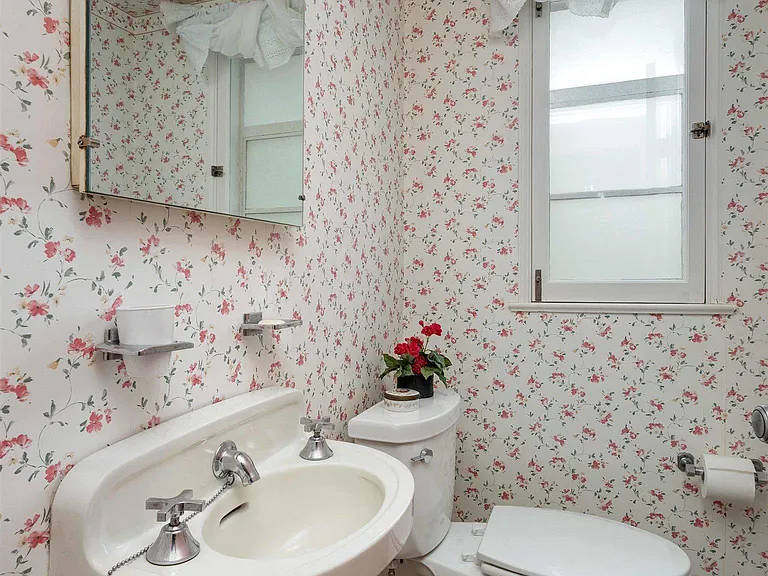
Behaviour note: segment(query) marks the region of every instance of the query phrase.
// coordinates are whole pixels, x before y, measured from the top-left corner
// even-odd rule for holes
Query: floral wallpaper
[[[410,334],[421,318],[441,322],[447,333],[444,348],[456,360],[451,383],[462,396],[464,412],[460,422],[455,516],[461,520],[486,519],[494,504],[534,505],[588,512],[645,528],[673,540],[690,554],[695,575],[753,576],[768,574],[768,513],[765,493],[748,509],[702,501],[697,482],[688,481],[674,466],[675,455],[682,450],[768,458],[768,448],[751,437],[747,417],[755,403],[766,402],[768,263],[766,213],[768,195],[768,2],[762,0],[720,2],[722,94],[716,122],[720,147],[723,295],[740,307],[734,317],[560,314],[524,314],[509,310],[518,299],[517,189],[519,132],[518,30],[512,28],[503,39],[488,40],[488,8],[484,1],[405,0],[404,7],[405,65],[403,94],[405,178],[405,334]]]
[[[0,574],[46,575],[50,502],[59,479],[80,459],[103,446],[186,411],[260,386],[279,385],[303,388],[309,414],[330,414],[339,425],[378,399],[380,355],[424,318],[444,324],[446,352],[456,359],[451,383],[464,398],[457,467],[456,518],[484,519],[494,504],[538,505],[589,512],[627,522],[669,537],[690,553],[696,575],[751,576],[768,574],[766,494],[748,509],[701,501],[698,486],[673,469],[679,450],[765,457],[767,449],[749,435],[747,415],[765,397],[768,365],[766,200],[768,196],[768,3],[764,0],[723,0],[720,4],[722,93],[715,124],[720,145],[722,293],[740,309],[733,317],[521,314],[507,308],[517,300],[518,38],[515,28],[503,39],[488,40],[486,2],[445,0],[307,3],[307,226],[298,230],[75,194],[68,188],[68,1],[19,0],[4,6],[0,29],[0,235],[0,351]],[[102,361],[93,349],[121,303],[175,303],[178,336],[195,342],[196,348],[170,357],[170,367]],[[241,338],[236,330],[242,313],[256,309],[304,318],[303,328],[262,338]]]
[[[198,75],[189,62],[177,36],[167,32],[157,13],[142,17],[131,17],[103,0],[91,0],[90,64],[91,68],[91,125],[93,134],[103,145],[92,151],[90,190],[200,209],[216,211],[210,173],[207,167],[214,159],[208,153],[212,140],[207,131],[208,109],[205,72]]]
[[[0,290],[0,575],[47,575],[50,503],[59,481],[77,461],[106,445],[192,409],[263,386],[279,385],[303,389],[309,414],[332,416],[341,435],[349,418],[378,399],[380,353],[392,345],[402,320],[402,199],[400,85],[403,74],[399,5],[392,1],[312,3],[307,12],[306,93],[306,226],[299,230],[135,203],[122,199],[80,196],[68,187],[69,49],[69,3],[65,0],[20,0],[3,3],[0,24]],[[121,304],[139,304],[163,301],[176,305],[176,337],[194,342],[195,348],[152,363],[104,362],[94,349]],[[262,337],[242,338],[237,331],[243,313],[262,309],[268,314],[303,318],[303,327]]]

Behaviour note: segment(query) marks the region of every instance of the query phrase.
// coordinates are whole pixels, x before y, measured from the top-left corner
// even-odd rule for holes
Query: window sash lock
[[[703,139],[709,137],[711,134],[711,124],[708,120],[703,122],[697,122],[693,123],[690,132],[694,140],[695,139]]]

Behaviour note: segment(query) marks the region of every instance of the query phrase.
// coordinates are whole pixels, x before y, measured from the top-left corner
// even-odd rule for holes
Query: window
[[[691,124],[706,121],[706,62],[707,0],[619,0],[608,18],[574,16],[562,2],[538,3],[533,19],[532,60],[530,242],[532,300],[546,302],[705,303],[706,187],[707,138],[693,138]]]
[[[303,134],[303,82],[304,60],[303,51],[298,50],[284,66],[268,70],[251,61],[212,53],[206,67],[210,105],[208,131],[215,136],[210,156],[212,167],[220,169],[218,177],[212,178],[213,196],[217,211],[241,214],[256,219],[300,227],[303,222],[303,165],[304,157]]]
[[[303,51],[293,56],[286,65],[272,70],[259,67],[256,63],[235,59],[231,60],[231,129],[233,153],[230,157],[231,173],[239,176],[230,180],[232,198],[240,200],[242,213],[250,217],[300,226],[302,222],[303,204],[301,198],[303,186],[303,63]]]

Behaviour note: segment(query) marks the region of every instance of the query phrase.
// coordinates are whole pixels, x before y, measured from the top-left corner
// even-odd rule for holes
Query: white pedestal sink
[[[154,513],[145,510],[144,501],[150,497],[170,497],[187,488],[193,489],[195,498],[208,500],[223,484],[210,473],[213,454],[223,440],[232,440],[254,460],[262,479],[249,487],[234,486],[188,524],[202,549],[198,557],[178,566],[162,567],[149,564],[143,557],[116,571],[115,576],[161,575],[174,576],[212,576],[236,574],[247,576],[375,576],[396,556],[411,531],[414,484],[411,474],[403,464],[382,452],[348,443],[330,442],[335,456],[323,462],[306,462],[298,456],[307,436],[298,425],[304,403],[299,392],[281,389],[264,389],[198,410],[126,439],[83,460],[64,479],[53,501],[50,576],[103,576],[116,563],[153,542],[161,525],[155,522]]]

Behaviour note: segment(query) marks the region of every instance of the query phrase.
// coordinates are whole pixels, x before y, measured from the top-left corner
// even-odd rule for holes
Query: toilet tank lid
[[[411,412],[393,412],[385,410],[382,401],[351,419],[348,426],[348,433],[351,438],[363,440],[400,444],[418,441],[433,437],[448,429],[458,421],[460,397],[454,391],[436,390],[433,397],[419,400],[419,410]]]
[[[636,576],[689,576],[691,564],[687,554],[675,544],[655,534],[621,523],[590,515],[546,509],[508,506],[498,506],[493,509],[478,552],[479,560],[517,575],[534,576]]]

